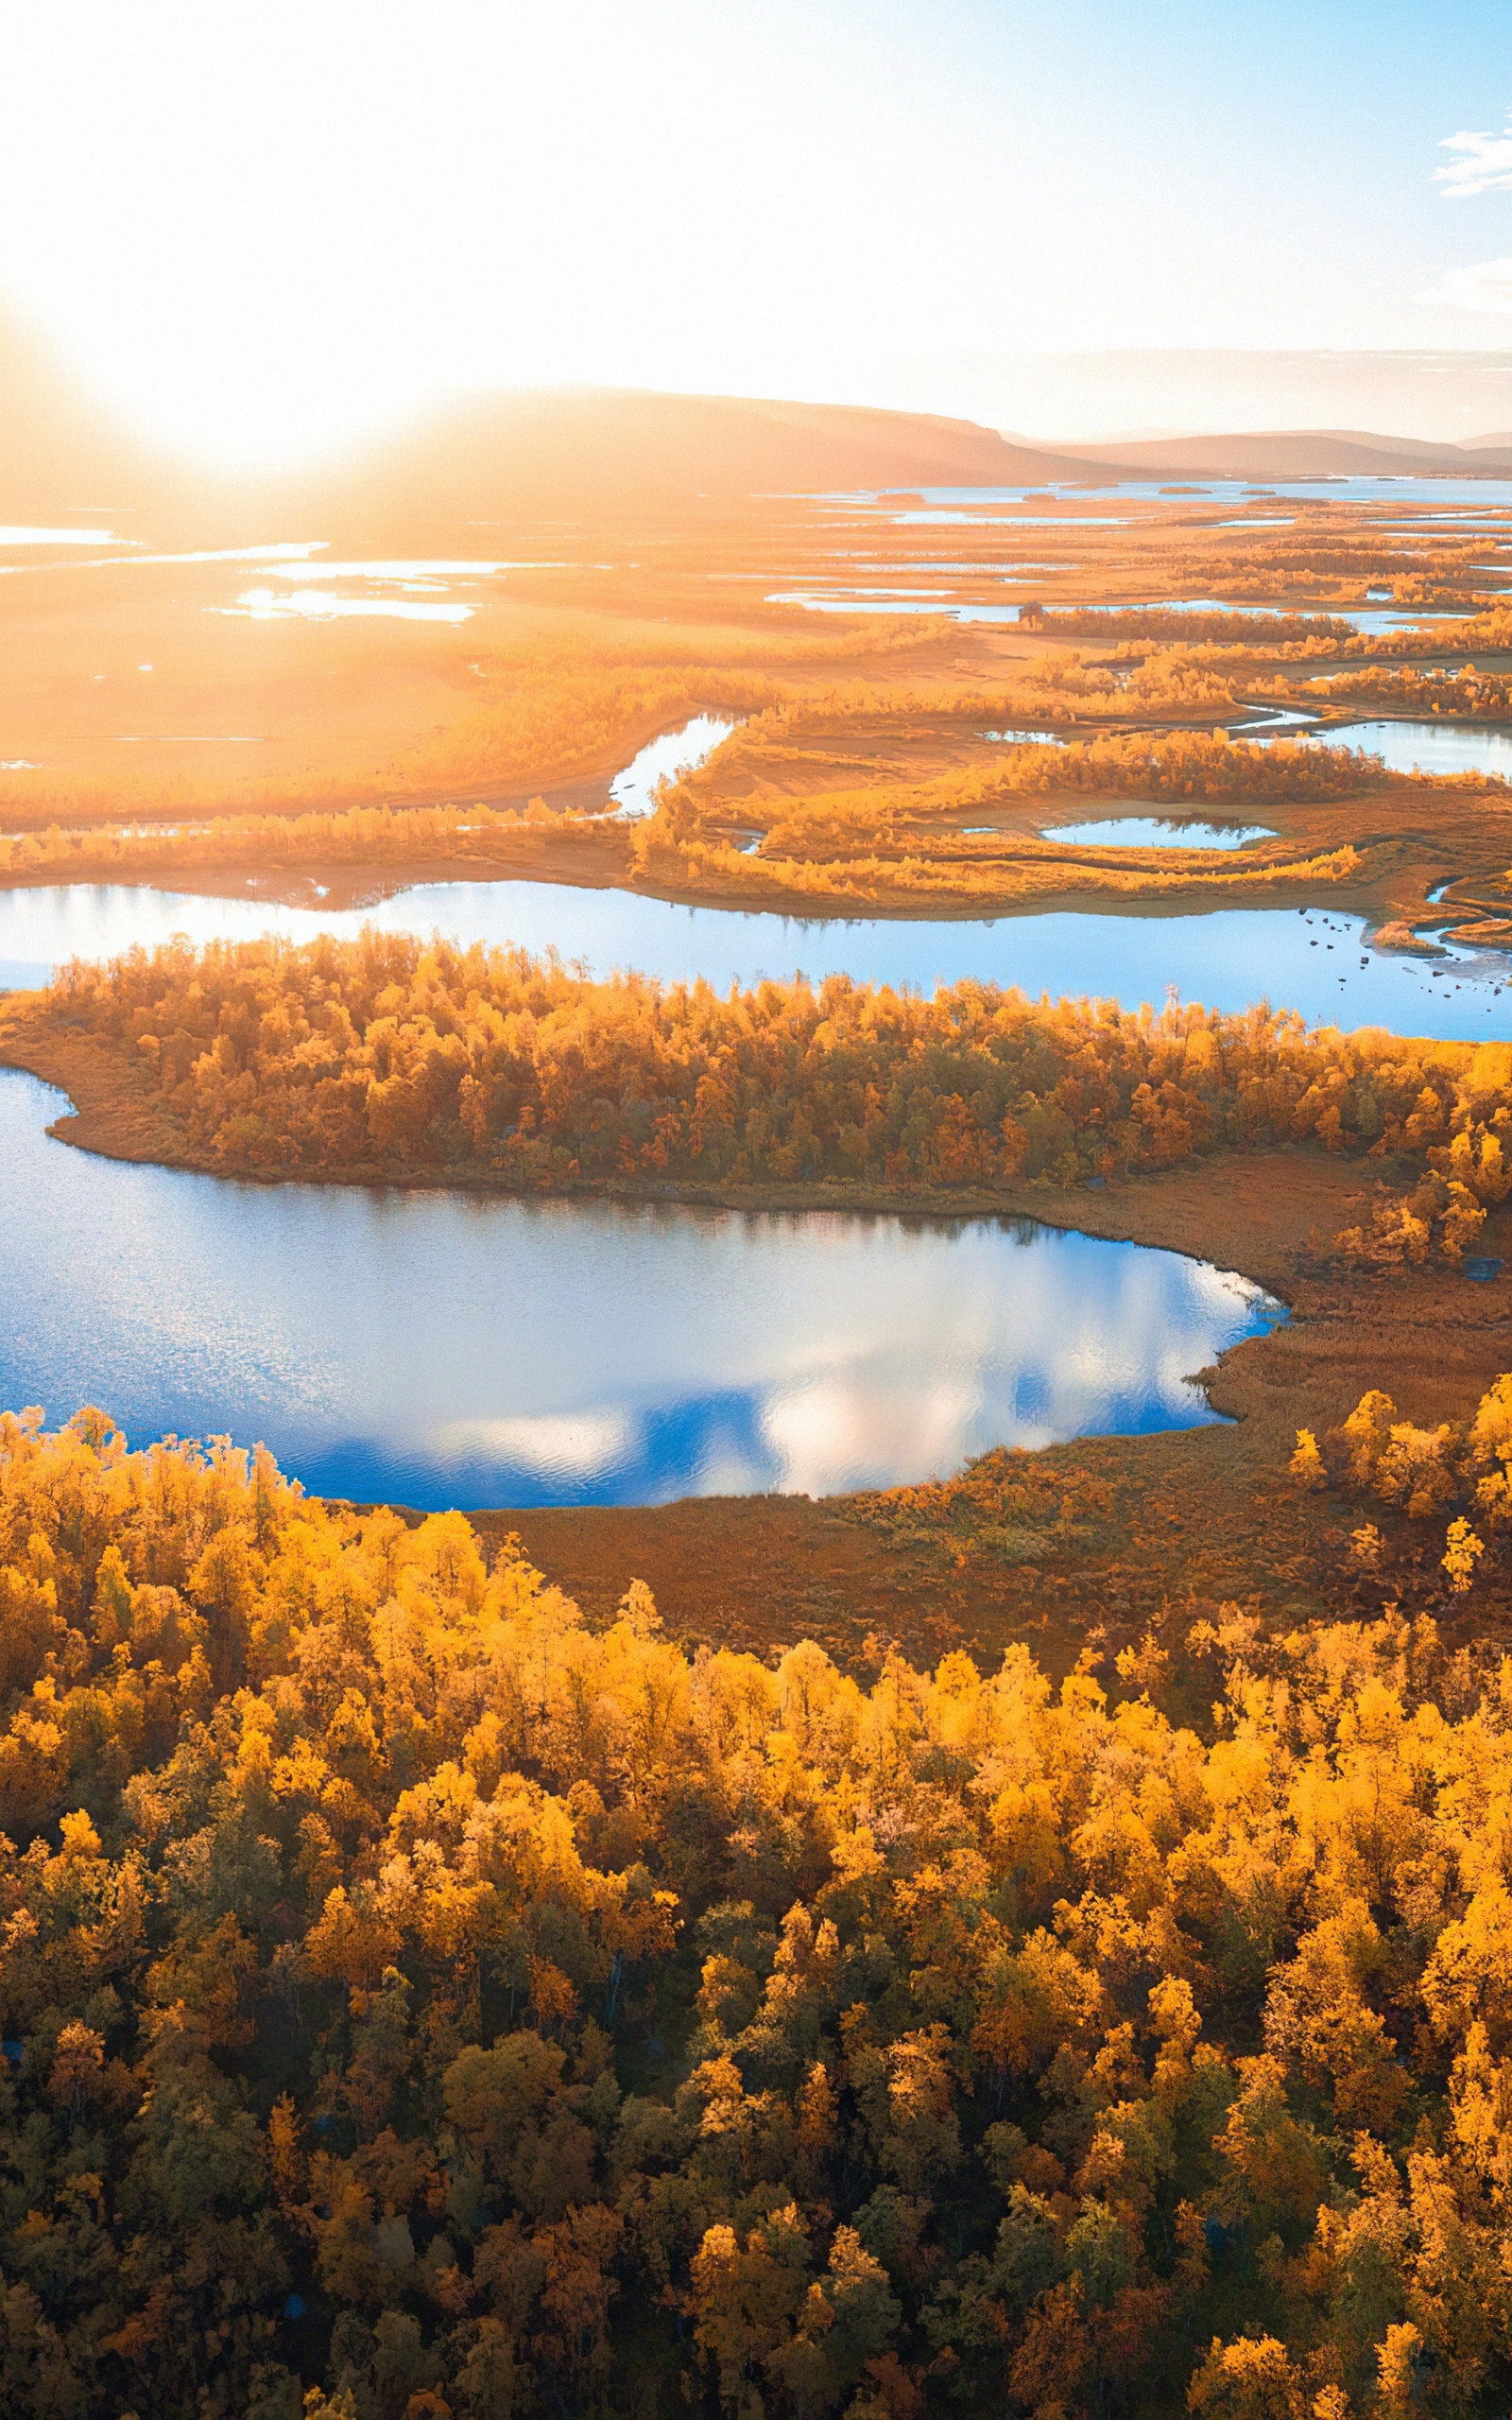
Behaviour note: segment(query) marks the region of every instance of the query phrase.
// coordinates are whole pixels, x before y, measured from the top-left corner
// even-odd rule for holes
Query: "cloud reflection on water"
[[[0,1212],[12,1245],[0,1270],[0,1401],[42,1403],[53,1421],[90,1400],[109,1409],[138,1442],[168,1430],[265,1441],[314,1489],[419,1504],[663,1501],[684,1494],[767,1489],[817,1494],[925,1478],[996,1443],[1036,1445],[1074,1434],[1205,1426],[1216,1416],[1190,1376],[1276,1312],[1255,1287],[1179,1256],[999,1219],[954,1222],[516,1202],[437,1193],[248,1184],[94,1159],[44,1135],[61,1098],[29,1076],[0,1075]]]

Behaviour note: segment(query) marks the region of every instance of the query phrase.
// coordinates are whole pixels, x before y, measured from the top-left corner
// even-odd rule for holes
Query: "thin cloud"
[[[1432,180],[1442,186],[1445,199],[1468,197],[1492,191],[1512,190],[1512,112],[1502,133],[1461,131],[1444,140],[1439,147],[1456,155],[1449,164],[1434,170]]]
[[[1466,309],[1486,313],[1512,313],[1512,256],[1447,269],[1436,285],[1415,296],[1419,304]]]

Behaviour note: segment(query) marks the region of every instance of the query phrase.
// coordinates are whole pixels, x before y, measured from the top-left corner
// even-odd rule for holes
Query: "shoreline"
[[[1213,1170],[1297,1162],[1350,1174],[1345,1206],[1354,1209],[1396,1164],[1341,1161],[1318,1150],[1277,1145],[1214,1152],[1167,1175],[1143,1174],[1064,1187],[1047,1185],[889,1187],[861,1178],[735,1183],[632,1176],[567,1178],[548,1185],[524,1185],[468,1167],[398,1170],[374,1164],[338,1169],[273,1171],[189,1153],[153,1115],[154,1096],[121,1084],[119,1060],[92,1036],[52,1028],[42,1032],[8,1031],[7,1004],[39,998],[37,994],[0,994],[0,1066],[26,1073],[65,1094],[70,1107],[46,1129],[56,1139],[100,1157],[262,1186],[327,1186],[397,1192],[440,1192],[543,1203],[603,1201],[626,1205],[773,1214],[832,1213],[941,1221],[1009,1217],[1119,1241],[1148,1242],[1155,1238],[1116,1223],[1148,1187],[1180,1180],[1194,1184]]]
[[[1281,868],[1270,878],[1236,880],[1222,873],[1152,876],[1146,888],[1126,890],[1091,880],[992,898],[889,892],[851,898],[719,881],[692,885],[632,875],[625,863],[606,865],[601,846],[577,847],[575,835],[499,856],[421,856],[384,868],[320,859],[287,874],[245,872],[247,861],[202,869],[97,870],[0,868],[0,892],[81,889],[146,889],[171,896],[245,901],[249,905],[345,914],[374,908],[418,888],[519,883],[624,895],[715,914],[772,917],[791,925],[924,924],[994,925],[1061,912],[1158,921],[1261,908],[1283,914],[1325,905],[1360,917],[1373,928],[1395,923],[1413,925],[1434,912],[1425,892],[1441,879],[1442,850],[1425,849],[1422,904],[1402,908],[1399,866],[1308,880]],[[1339,846],[1400,852],[1415,836],[1373,836]],[[1149,802],[1092,801],[1094,805],[1131,810]],[[1418,935],[1414,949],[1432,956],[1437,944]],[[1474,881],[1470,873],[1450,880]]]
[[[1175,1601],[1242,1602],[1289,1624],[1327,1613],[1343,1566],[1351,1519],[1376,1518],[1380,1509],[1298,1494],[1286,1473],[1297,1427],[1334,1432],[1367,1389],[1384,1387],[1412,1421],[1460,1420],[1512,1360],[1512,1282],[1474,1286],[1450,1269],[1383,1278],[1326,1265],[1319,1247],[1366,1210],[1382,1168],[1296,1147],[1222,1152],[1179,1170],[1108,1179],[1103,1188],[1017,1186],[902,1193],[865,1184],[711,1186],[646,1180],[526,1194],[485,1184],[456,1185],[432,1172],[400,1188],[553,1203],[601,1201],[667,1212],[833,1213],[938,1222],[1002,1217],[1184,1253],[1257,1283],[1287,1306],[1287,1319],[1234,1345],[1202,1380],[1221,1426],[1072,1440],[1031,1458],[1045,1472],[1088,1473],[1110,1493],[1046,1567],[1012,1565],[985,1546],[955,1551],[868,1525],[857,1497],[689,1497],[667,1505],[468,1508],[475,1528],[495,1541],[517,1532],[533,1561],[579,1601],[610,1617],[630,1574],[646,1580],[679,1635],[760,1648],[807,1634],[853,1663],[873,1633],[936,1655],[957,1644],[990,1661],[1016,1638],[1074,1656],[1083,1638],[1133,1639]],[[71,1107],[46,1130],[63,1143],[120,1161],[179,1167],[137,1103],[112,1097],[94,1047],[30,1047],[0,1029],[0,1062],[66,1091]],[[1512,1635],[1512,1579],[1504,1593],[1476,1592],[1482,1630]],[[1482,1248],[1512,1263],[1512,1203],[1490,1212]],[[372,1182],[190,1169],[229,1183]]]

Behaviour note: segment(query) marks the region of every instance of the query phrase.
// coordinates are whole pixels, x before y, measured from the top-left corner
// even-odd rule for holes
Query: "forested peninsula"
[[[1020,993],[967,982],[925,998],[833,978],[716,994],[707,985],[663,987],[633,974],[597,982],[549,959],[368,931],[357,941],[182,944],[63,971],[46,994],[14,995],[0,1008],[0,1058],[70,1084],[122,1154],[240,1175],[480,1184],[522,1191],[686,1185],[711,1192],[816,1184],[897,1200],[1040,1183],[1060,1186],[1199,1162],[1208,1153],[1305,1144],[1375,1164],[1384,1185],[1370,1220],[1328,1240],[1342,1254],[1385,1269],[1460,1259],[1512,1184],[1512,1046],[1404,1040],[1373,1028],[1349,1035],[1263,1008],[1229,1017],[1196,1007],[1126,1012],[1111,1001],[1032,1002]]]

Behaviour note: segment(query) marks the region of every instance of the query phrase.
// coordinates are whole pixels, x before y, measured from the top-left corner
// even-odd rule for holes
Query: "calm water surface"
[[[736,726],[731,720],[707,715],[696,717],[677,731],[664,734],[650,741],[610,783],[610,795],[617,819],[637,820],[655,811],[656,792],[661,783],[701,766]]]
[[[30,1077],[0,1070],[0,1404],[41,1403],[51,1424],[89,1400],[112,1411],[137,1443],[167,1431],[265,1442],[315,1491],[422,1506],[663,1501],[693,1493],[840,1491],[943,1475],[986,1446],[1210,1425],[1217,1418],[1190,1375],[1284,1314],[1249,1281],[1178,1255],[1001,1219],[923,1223],[834,1214],[766,1215],[481,1201],[452,1194],[240,1183],[97,1159],[45,1135],[64,1098]]]
[[[598,974],[630,966],[668,983],[703,977],[719,989],[803,973],[816,982],[833,973],[922,992],[968,978],[1022,987],[1032,995],[1112,996],[1128,1008],[1162,1003],[1171,986],[1184,998],[1233,1012],[1263,999],[1349,1029],[1366,1024],[1438,1039],[1512,1039],[1512,961],[1494,954],[1452,953],[1435,963],[1370,950],[1363,919],[1332,910],[1231,909],[1187,915],[1145,916],[1061,912],[992,920],[803,920],[674,905],[627,892],[524,882],[463,882],[414,887],[364,910],[279,907],[254,897],[228,900],[124,886],[64,886],[0,892],[0,986],[38,985],[70,957],[101,958],[183,933],[194,941],[252,939],[271,929],[301,941],[323,931],[352,937],[366,925],[558,953]]]
[[[1435,720],[1414,721],[1386,719],[1331,726],[1316,735],[1322,744],[1360,749],[1382,757],[1390,770],[1441,775],[1472,771],[1512,779],[1512,731],[1503,728],[1445,723]]]
[[[1499,512],[1512,507],[1512,480],[1478,477],[1338,475],[1291,481],[1225,477],[1182,479],[1133,477],[1113,482],[1054,482],[1041,487],[933,487],[893,491],[864,490],[832,494],[828,501],[886,505],[892,493],[921,495],[927,505],[1021,504],[1057,498],[1165,500],[1177,507],[1185,501],[1233,504],[1273,498],[1322,502],[1453,505],[1472,513]],[[913,518],[906,510],[899,517]]]
[[[1044,828],[1043,838],[1075,845],[1191,849],[1235,850],[1260,838],[1276,837],[1268,827],[1221,826],[1200,821],[1181,822],[1149,817],[1130,816]]]

